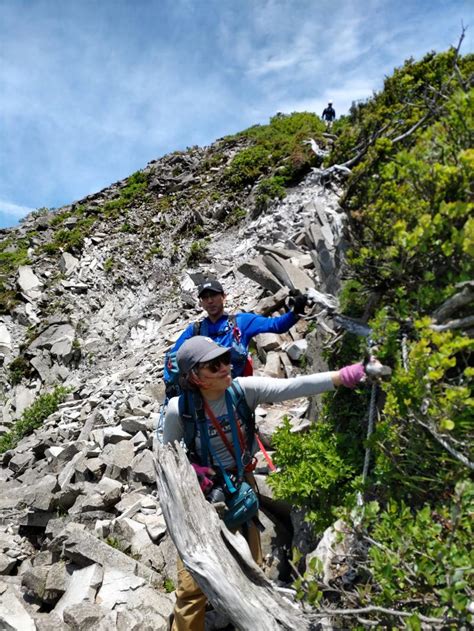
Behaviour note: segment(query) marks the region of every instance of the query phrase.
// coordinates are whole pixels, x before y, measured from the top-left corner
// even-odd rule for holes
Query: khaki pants
[[[172,627],[172,631],[204,631],[205,627],[205,616],[207,599],[192,576],[185,568],[181,560],[182,559],[178,559],[178,585],[176,591],[176,602],[174,610],[174,619]],[[261,545],[260,532],[253,522],[248,525],[246,536],[252,556],[256,563],[261,565],[263,561]],[[247,476],[247,481],[255,487],[253,476]]]

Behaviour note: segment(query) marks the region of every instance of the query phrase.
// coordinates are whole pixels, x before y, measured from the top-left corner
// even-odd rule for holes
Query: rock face
[[[219,277],[225,286],[229,311],[251,310],[268,315],[282,314],[290,291],[312,291],[322,337],[331,335],[344,250],[343,233],[344,217],[338,205],[338,188],[322,187],[312,175],[256,217],[230,229],[222,224],[230,209],[218,200],[212,208],[178,208],[169,194],[212,185],[212,176],[202,170],[206,150],[194,149],[187,154],[174,154],[146,167],[150,190],[166,199],[160,206],[131,208],[126,225],[113,215],[96,225],[77,252],[59,252],[56,259],[31,255],[31,265],[20,267],[14,285],[20,300],[11,315],[0,315],[0,357],[4,358],[1,381],[4,392],[0,436],[7,433],[37,396],[58,382],[70,389],[66,400],[41,426],[1,456],[0,479],[0,629],[166,629],[173,608],[176,579],[176,553],[166,529],[157,493],[151,448],[159,423],[163,393],[162,376],[164,355],[186,325],[201,317],[194,288],[204,277]],[[296,375],[314,346],[307,343],[307,321],[301,320],[287,335],[263,334],[256,339],[255,374],[285,377]],[[276,581],[289,578],[284,548],[291,546],[290,523],[291,506],[275,501],[265,480],[268,465],[261,459],[258,470],[268,529],[263,541],[267,575]],[[271,447],[272,434],[286,414],[297,431],[303,431],[307,399],[258,409],[264,442]],[[189,226],[201,226],[211,237],[205,259],[190,268],[174,250]],[[93,216],[119,196],[127,182],[120,182],[78,204],[86,216]],[[16,230],[21,237],[34,229],[36,246],[51,238],[54,214],[28,219]],[[138,228],[145,226],[155,235],[161,230],[166,247],[154,259]],[[70,230],[79,224],[72,207],[64,208],[64,229]],[[229,149],[219,174],[231,159],[235,148]],[[14,384],[9,377],[14,366],[17,376]]]

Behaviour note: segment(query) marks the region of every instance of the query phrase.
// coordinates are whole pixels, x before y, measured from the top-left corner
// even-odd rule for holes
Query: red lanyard
[[[224,444],[229,452],[235,460],[235,452],[225,433],[208,404],[204,400],[204,408],[207,415],[213,426],[220,436]],[[245,441],[240,424],[234,414],[234,422],[236,422],[238,436],[242,454],[246,452]],[[254,471],[256,464],[252,461],[245,467],[245,471]],[[229,419],[229,423],[231,423],[233,419]]]

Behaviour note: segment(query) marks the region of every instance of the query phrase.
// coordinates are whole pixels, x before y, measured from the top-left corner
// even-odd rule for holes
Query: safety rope
[[[366,440],[368,444],[374,430],[376,413],[377,409],[376,403],[377,401],[378,387],[377,383],[373,383],[371,387],[371,393],[368,412],[368,424]],[[362,477],[362,479],[364,486],[367,480],[370,461],[371,455],[371,450],[369,446],[366,447]]]

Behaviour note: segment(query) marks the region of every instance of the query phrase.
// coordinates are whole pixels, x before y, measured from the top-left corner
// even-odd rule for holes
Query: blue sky
[[[14,226],[23,215],[39,207],[55,208],[81,198],[131,174],[165,153],[195,145],[208,145],[216,139],[258,123],[264,123],[277,112],[314,111],[320,114],[328,99],[333,101],[338,114],[346,113],[352,101],[365,98],[382,87],[383,78],[410,56],[418,58],[430,50],[441,51],[458,42],[462,21],[469,26],[462,51],[472,52],[473,10],[471,0],[23,0],[0,0],[0,226]]]

